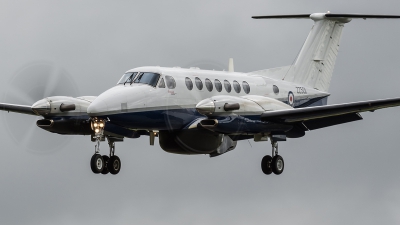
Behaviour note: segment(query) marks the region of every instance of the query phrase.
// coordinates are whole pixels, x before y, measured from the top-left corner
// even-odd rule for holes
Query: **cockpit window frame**
[[[127,83],[131,83],[131,82],[136,76],[139,73],[137,72],[127,72],[123,74],[123,75],[118,82],[117,85],[123,84],[124,86]],[[128,77],[125,75],[129,75]],[[133,76],[133,79],[132,78]]]
[[[139,84],[145,84],[153,87],[154,88],[158,87],[157,86],[157,85],[162,77],[160,73],[152,72],[137,72],[137,74],[133,80],[130,84],[134,83]],[[158,75],[157,81],[153,81],[153,83],[152,84],[146,83],[134,82],[138,79],[140,75],[144,75],[142,74],[154,74]]]
[[[166,88],[165,82],[163,77],[162,76],[160,80],[159,78],[159,82],[157,87],[160,88]]]

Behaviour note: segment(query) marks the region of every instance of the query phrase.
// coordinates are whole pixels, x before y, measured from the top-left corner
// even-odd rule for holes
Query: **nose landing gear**
[[[100,153],[100,142],[104,137],[104,133],[105,121],[98,119],[94,119],[91,124],[92,128],[95,132],[94,138],[97,143],[95,146],[95,153],[92,157],[90,163],[91,168],[93,173],[98,174],[100,173],[104,175],[110,173],[115,175],[119,173],[121,168],[121,162],[118,156],[115,155],[115,141],[122,141],[116,138],[107,136],[108,143],[110,150],[109,156],[105,155],[101,156]]]
[[[274,174],[278,175],[282,173],[284,169],[284,162],[283,158],[279,155],[278,154],[278,142],[272,138],[271,137],[272,151],[272,157],[269,155],[264,156],[261,163],[261,167],[264,174],[269,175],[273,172]]]

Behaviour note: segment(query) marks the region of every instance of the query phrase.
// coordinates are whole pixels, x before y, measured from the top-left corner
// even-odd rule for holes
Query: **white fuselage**
[[[155,87],[147,84],[137,83],[131,83],[119,84],[112,88],[104,92],[93,101],[88,108],[88,115],[94,117],[108,117],[110,121],[119,125],[135,129],[151,129],[155,130],[170,129],[180,129],[189,124],[197,118],[204,117],[195,110],[196,104],[205,99],[215,96],[224,96],[252,98],[252,96],[258,96],[257,99],[264,98],[270,98],[275,99],[294,107],[305,107],[322,100],[326,98],[330,94],[282,80],[277,80],[260,75],[234,72],[202,70],[195,68],[191,69],[156,67],[140,67],[127,71],[127,73],[136,72],[147,72],[159,74],[160,76]],[[175,88],[169,88],[166,80],[166,76],[173,77],[175,84]],[[212,82],[212,91],[208,90],[205,83],[206,78]],[[200,91],[195,82],[196,78],[201,80],[203,88]],[[257,114],[254,112],[246,111],[239,113],[243,116]],[[222,90],[218,91],[216,85],[217,80],[221,81]],[[246,93],[243,86],[243,82],[246,82],[250,88]],[[234,81],[240,85],[240,91],[236,91],[234,87]],[[185,84],[190,78],[193,88],[189,91],[190,85]],[[162,80],[166,83],[165,87],[159,87]],[[228,81],[232,90],[224,86]],[[260,110],[264,111],[268,110],[261,107]]]

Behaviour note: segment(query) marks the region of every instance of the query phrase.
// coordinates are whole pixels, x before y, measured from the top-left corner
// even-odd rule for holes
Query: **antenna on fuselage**
[[[229,61],[228,71],[230,72],[234,72],[234,67],[233,58],[230,58]]]

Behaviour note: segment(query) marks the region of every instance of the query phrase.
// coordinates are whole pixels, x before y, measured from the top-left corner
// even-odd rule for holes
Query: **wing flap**
[[[37,115],[32,111],[31,106],[22,105],[10,104],[4,103],[0,103],[0,110],[11,112],[13,112],[25,114],[32,115]]]
[[[302,122],[310,120],[333,117],[342,115],[360,113],[358,112],[372,111],[385,108],[392,107],[400,106],[400,98],[391,98],[393,99],[388,99],[368,101],[350,103],[322,106],[310,107],[297,109],[281,110],[265,112],[261,115],[261,120],[264,121],[282,122],[287,123]]]
[[[346,123],[361,120],[363,119],[359,113],[350,113],[352,114],[348,114],[323,118],[316,119],[303,122],[303,123],[307,128],[309,130],[313,130],[327,127]]]

